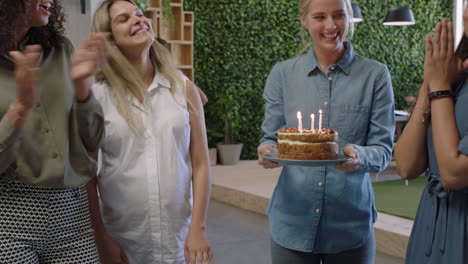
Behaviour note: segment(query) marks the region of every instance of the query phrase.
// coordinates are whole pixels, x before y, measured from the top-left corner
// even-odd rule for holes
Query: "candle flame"
[[[320,108],[319,113],[322,114],[322,110]]]
[[[297,118],[302,118],[301,112],[297,112]]]
[[[311,118],[314,118],[316,116],[313,114],[311,114]]]

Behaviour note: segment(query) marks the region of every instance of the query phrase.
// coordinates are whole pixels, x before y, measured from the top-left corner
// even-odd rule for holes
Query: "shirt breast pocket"
[[[348,144],[356,144],[361,145],[366,142],[367,135],[369,127],[369,117],[370,107],[366,105],[336,105],[332,107],[332,119],[330,123],[335,125],[330,128],[333,128],[338,131],[339,135],[339,141]]]

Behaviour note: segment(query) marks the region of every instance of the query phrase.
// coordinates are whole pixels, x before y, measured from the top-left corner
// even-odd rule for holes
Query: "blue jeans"
[[[344,264],[342,263],[351,264],[373,264],[375,260],[375,251],[376,249],[374,233],[372,233],[370,238],[367,243],[360,247],[336,253],[327,254],[319,253],[304,252],[288,249],[281,246],[271,240],[271,248],[272,264]]]

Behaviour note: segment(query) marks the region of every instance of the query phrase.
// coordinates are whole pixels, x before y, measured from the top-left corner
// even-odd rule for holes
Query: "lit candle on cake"
[[[303,130],[302,127],[302,117],[301,112],[297,112],[298,124],[298,129],[301,134]]]
[[[322,128],[322,111],[320,108],[319,113],[319,132],[321,132]]]
[[[315,115],[313,113],[309,116],[311,117],[311,129],[313,132],[314,128],[314,123]]]

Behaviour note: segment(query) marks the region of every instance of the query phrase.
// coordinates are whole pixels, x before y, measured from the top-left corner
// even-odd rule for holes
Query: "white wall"
[[[87,37],[89,34],[92,17],[99,4],[104,0],[86,0],[86,13],[84,14],[81,13],[81,0],[62,0],[61,2],[65,12],[67,21],[65,25],[67,37],[70,39],[75,47],[78,47]]]
[[[455,41],[454,45],[457,46],[463,34],[463,13],[464,7],[466,4],[466,0],[454,0],[454,5],[453,18],[455,34]]]

